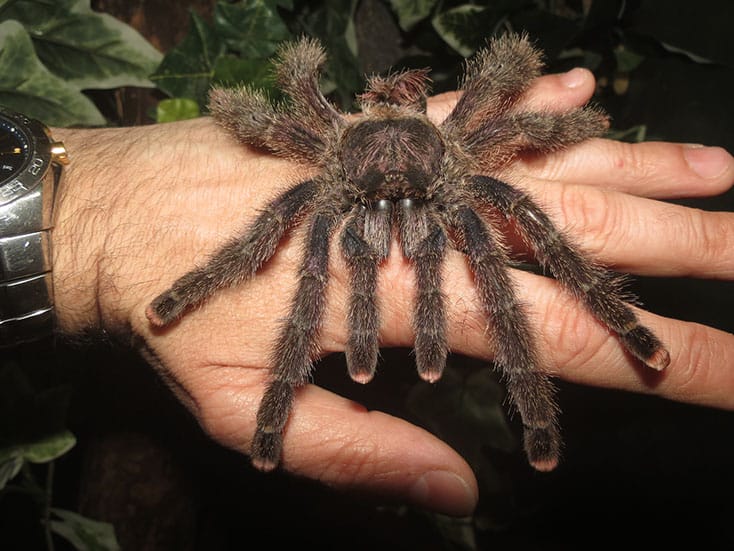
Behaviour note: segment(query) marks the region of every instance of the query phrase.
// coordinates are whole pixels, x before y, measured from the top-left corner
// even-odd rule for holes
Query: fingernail
[[[690,168],[701,177],[705,179],[713,179],[721,176],[728,166],[733,160],[726,150],[719,147],[707,147],[696,144],[688,144],[684,146],[683,153],[685,159]]]
[[[468,516],[473,512],[478,498],[475,493],[465,480],[453,473],[445,471],[430,471],[421,476],[411,489],[410,496],[414,503],[423,507],[455,516]]]
[[[587,78],[587,70],[580,68],[574,68],[567,72],[560,75],[560,79],[563,85],[570,89],[576,88],[584,84]]]

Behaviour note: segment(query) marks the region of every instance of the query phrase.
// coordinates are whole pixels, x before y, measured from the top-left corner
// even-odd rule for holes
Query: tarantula
[[[318,168],[319,175],[296,184],[269,203],[250,226],[224,244],[204,265],[186,273],[148,306],[147,317],[154,326],[166,326],[222,288],[248,281],[275,252],[283,235],[298,222],[308,224],[298,286],[272,355],[272,372],[259,408],[251,456],[255,467],[272,470],[280,461],[283,433],[297,389],[309,381],[325,304],[329,243],[336,231],[351,277],[346,356],[349,375],[364,384],[374,376],[378,356],[379,302],[375,295],[379,266],[388,256],[393,234],[416,272],[414,323],[416,368],[423,379],[433,382],[441,377],[448,351],[442,264],[449,245],[465,254],[473,274],[479,298],[492,327],[495,361],[504,376],[508,394],[522,418],[525,451],[532,466],[544,472],[557,466],[560,443],[553,384],[540,369],[533,334],[508,272],[509,254],[496,220],[512,219],[539,263],[584,304],[619,339],[628,352],[656,371],[669,364],[669,355],[653,332],[639,323],[620,290],[619,277],[584,257],[529,196],[499,178],[500,173],[520,152],[547,153],[601,134],[608,126],[606,114],[589,106],[560,113],[522,110],[519,101],[542,68],[541,55],[524,36],[508,35],[493,40],[467,62],[459,101],[440,126],[427,119],[428,70],[410,70],[370,78],[359,99],[362,117],[345,116],[323,97],[317,81],[326,55],[317,41],[305,38],[281,47],[275,63],[277,82],[290,101],[275,107],[264,94],[247,87],[212,90],[209,109],[216,120],[242,142]],[[494,210],[492,218],[479,215]]]

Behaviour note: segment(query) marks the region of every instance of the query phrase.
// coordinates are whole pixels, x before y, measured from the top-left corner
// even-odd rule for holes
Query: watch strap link
[[[9,347],[25,342],[33,341],[52,334],[54,324],[51,243],[51,215],[56,188],[61,172],[54,167],[44,175],[35,189],[11,202],[0,206],[0,234],[7,237],[0,237],[0,348]]]
[[[44,230],[29,234],[0,239],[0,264],[2,272],[2,282],[0,288],[0,346],[9,346],[37,339],[41,335],[49,335],[53,327],[53,291],[51,275],[49,231]]]

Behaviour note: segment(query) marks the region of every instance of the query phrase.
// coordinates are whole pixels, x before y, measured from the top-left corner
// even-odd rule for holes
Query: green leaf
[[[7,457],[6,459],[0,461],[0,491],[7,485],[7,483],[11,480],[20,472],[23,464],[23,458],[18,454]]]
[[[389,0],[393,10],[397,15],[399,24],[402,29],[407,31],[413,28],[416,24],[430,15],[434,7],[438,4],[438,0]]]
[[[615,56],[618,71],[625,72],[629,72],[637,68],[645,59],[642,55],[638,54],[631,50],[621,45],[613,51]]]
[[[11,445],[0,450],[0,464],[13,463],[18,457],[22,461],[28,461],[32,463],[47,463],[54,460],[68,452],[76,443],[76,438],[69,430],[62,430],[55,433],[43,436],[34,441]]]
[[[66,430],[62,430],[58,433],[43,437],[33,442],[13,445],[0,449],[0,491],[13,478],[17,475],[25,461],[33,463],[47,463],[54,460],[68,452],[76,443],[76,439],[72,433]]]
[[[646,0],[634,9],[634,17],[630,19],[630,31],[652,38],[668,51],[686,56],[693,62],[705,64],[717,63],[734,69],[734,49],[731,45],[731,23],[734,19],[734,3],[730,0],[707,0],[703,2],[691,2],[663,0]]]
[[[96,126],[105,124],[105,119],[90,100],[76,88],[53,74],[41,63],[36,55],[29,34],[18,21],[6,21],[0,24],[0,105],[20,112],[54,126],[68,126],[73,125]]]
[[[156,111],[156,121],[159,123],[171,122],[195,118],[201,115],[198,104],[193,100],[186,98],[172,98],[160,101],[157,106]]]
[[[119,551],[120,546],[116,538],[114,528],[111,524],[90,519],[71,511],[57,508],[51,508],[51,512],[62,520],[53,520],[49,523],[52,531],[70,542],[77,549],[81,551]]]
[[[33,443],[26,444],[22,446],[23,456],[27,461],[34,463],[46,463],[55,459],[63,455],[76,445],[76,438],[70,431],[65,430],[43,438]]]
[[[437,14],[432,21],[433,27],[442,39],[464,57],[471,55],[481,43],[482,37],[490,33],[490,29],[485,24],[485,8],[471,4],[466,4]]]
[[[643,124],[630,127],[630,128],[609,131],[605,136],[608,139],[633,143],[638,143],[646,140],[647,132],[647,126]]]
[[[268,59],[242,59],[232,55],[226,55],[219,58],[216,63],[212,82],[220,86],[232,86],[245,83],[249,84],[255,88],[266,90],[272,90],[274,85],[272,69],[272,65]]]
[[[434,385],[416,384],[409,394],[406,407],[432,432],[458,450],[474,468],[485,489],[497,492],[502,486],[502,479],[485,450],[492,449],[511,453],[517,449],[517,441],[508,424],[503,405],[504,391],[490,370],[485,367],[471,372],[465,375],[454,368],[448,366],[439,382]]]
[[[584,67],[593,71],[597,70],[603,61],[603,56],[596,51],[578,48],[571,48],[560,52],[557,57],[557,60],[562,61],[570,61],[575,66]]]
[[[208,92],[218,59],[224,52],[224,44],[210,26],[192,11],[189,32],[179,45],[168,52],[161,64],[151,77],[160,89],[171,97],[186,98],[195,100],[202,110],[206,106]]]
[[[109,15],[93,12],[90,7],[90,0],[75,0],[66,12],[48,10],[44,18],[33,14],[36,10],[18,12],[18,19],[30,33],[39,59],[55,74],[80,89],[94,88],[105,89],[127,86],[149,87],[153,85],[148,78],[161,61],[162,55],[134,29]]]
[[[271,56],[283,41],[287,40],[292,36],[276,10],[276,2],[272,0],[245,0],[234,4],[220,1],[216,4],[214,11],[214,23],[216,32],[224,41],[228,48],[238,53],[244,58],[266,58]]]
[[[67,13],[70,11],[77,0],[58,0],[54,1],[44,0],[0,0],[0,20],[16,20],[24,24],[30,24],[44,22]]]
[[[339,103],[345,109],[350,109],[353,105],[355,93],[363,89],[363,76],[359,69],[359,64],[357,60],[357,44],[354,23],[354,13],[357,4],[356,0],[349,2],[343,2],[335,0],[326,0],[320,8],[314,10],[305,18],[304,26],[306,34],[319,37],[327,50],[328,59],[322,86],[325,93],[335,92],[339,97]]]

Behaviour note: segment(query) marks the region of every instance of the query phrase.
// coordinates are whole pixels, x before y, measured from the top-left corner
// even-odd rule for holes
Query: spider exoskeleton
[[[442,290],[442,265],[448,246],[463,252],[472,271],[479,298],[488,320],[495,360],[524,427],[524,446],[530,463],[538,470],[551,470],[558,463],[560,442],[553,384],[539,366],[534,337],[524,306],[519,302],[508,267],[509,253],[497,219],[511,219],[540,264],[616,336],[629,353],[657,371],[669,364],[669,355],[655,335],[638,321],[620,289],[619,277],[580,253],[529,196],[501,178],[502,171],[521,153],[544,154],[604,133],[609,123],[603,111],[589,106],[561,112],[524,110],[520,100],[542,68],[541,55],[526,37],[512,34],[494,39],[466,63],[459,102],[439,126],[427,119],[428,70],[410,70],[368,78],[366,91],[359,96],[362,116],[346,116],[325,99],[319,88],[319,69],[326,55],[317,41],[306,38],[282,46],[274,64],[277,82],[289,101],[276,106],[262,93],[247,87],[211,91],[210,114],[239,141],[316,168],[318,175],[294,185],[270,202],[244,231],[227,242],[204,265],[185,274],[149,305],[146,316],[154,326],[166,326],[222,288],[245,283],[273,255],[285,233],[295,224],[307,224],[299,282],[272,354],[269,382],[259,408],[251,455],[255,467],[272,470],[281,459],[283,434],[297,389],[309,382],[325,307],[330,239],[336,233],[351,276],[346,359],[350,376],[360,383],[372,379],[378,362],[379,300],[376,296],[377,274],[395,236],[416,273],[413,321],[417,370],[423,379],[435,382],[442,374],[448,353],[445,296]]]

